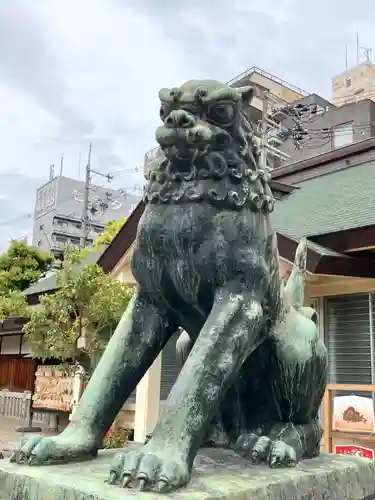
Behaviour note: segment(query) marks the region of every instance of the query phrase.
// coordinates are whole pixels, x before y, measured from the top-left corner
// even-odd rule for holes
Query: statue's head
[[[253,96],[252,87],[233,88],[214,80],[190,80],[178,88],[160,90],[160,117],[163,123],[157,128],[156,139],[166,157],[156,159],[148,174],[149,182],[145,192],[145,201],[151,203],[177,203],[205,201],[227,207],[239,209],[246,206],[258,211],[270,212],[273,208],[274,200],[268,184],[270,174],[258,168],[258,159],[254,141],[252,126],[247,116],[246,110]]]
[[[253,95],[252,87],[233,88],[213,80],[191,80],[177,88],[160,90],[159,97],[161,102],[160,111],[160,117],[163,123],[156,131],[156,139],[168,160],[175,162],[187,160],[193,161],[205,154],[216,151],[223,151],[230,147],[245,152],[247,145],[247,139],[244,135],[250,131],[243,131],[244,107],[249,104]]]

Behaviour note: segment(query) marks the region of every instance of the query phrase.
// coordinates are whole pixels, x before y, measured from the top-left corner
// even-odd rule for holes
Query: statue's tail
[[[273,233],[271,241],[268,248],[268,259],[270,275],[270,283],[268,292],[266,298],[267,314],[272,324],[276,322],[279,316],[281,303],[280,296],[281,283],[280,280],[279,259],[279,255],[277,247],[277,238],[276,233]]]
[[[183,330],[182,331],[176,343],[176,351],[177,357],[181,367],[182,367],[188,357],[193,344],[187,332]]]
[[[286,306],[289,305],[299,310],[304,304],[304,295],[306,279],[307,259],[307,242],[306,238],[302,238],[300,241],[296,251],[292,271],[286,284],[282,292],[283,301]]]

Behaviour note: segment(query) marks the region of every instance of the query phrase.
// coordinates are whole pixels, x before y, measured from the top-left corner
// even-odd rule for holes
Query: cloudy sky
[[[188,78],[205,77],[228,80],[254,65],[272,73],[310,92],[316,92],[330,99],[331,76],[343,71],[345,66],[345,42],[348,46],[349,64],[354,64],[356,56],[356,31],[359,30],[361,46],[375,48],[375,4],[373,0],[357,0],[354,13],[352,0],[317,0],[310,2],[291,0],[189,0],[53,0],[0,0],[0,250],[4,249],[11,237],[18,238],[31,234],[32,219],[27,215],[33,212],[36,187],[48,179],[48,164],[58,164],[64,154],[64,175],[82,177],[89,140],[93,141],[93,168],[106,172],[130,170],[142,165],[144,152],[154,146],[154,129],[158,122],[157,92],[160,87],[179,84]],[[142,183],[141,175],[135,172],[117,177],[117,187],[133,187]]]

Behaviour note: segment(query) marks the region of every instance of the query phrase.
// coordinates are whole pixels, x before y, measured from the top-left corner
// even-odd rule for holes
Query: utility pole
[[[81,248],[86,248],[88,236],[90,228],[89,203],[89,198],[91,186],[91,174],[99,175],[106,178],[109,183],[114,177],[109,174],[104,174],[100,172],[96,171],[91,168],[91,163],[92,143],[90,142],[88,155],[88,159],[85,172],[85,177],[84,190],[83,203],[82,226]]]
[[[85,177],[84,193],[83,202],[82,230],[81,247],[86,249],[87,243],[87,238],[89,230],[89,199],[91,176],[91,161],[92,143],[90,142],[89,146],[88,161],[86,166]]]

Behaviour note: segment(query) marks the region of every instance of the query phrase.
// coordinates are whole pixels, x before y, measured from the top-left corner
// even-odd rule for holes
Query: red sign
[[[366,448],[353,445],[338,445],[336,446],[335,447],[335,453],[341,455],[345,455],[356,456],[365,458],[374,459],[374,450]]]

